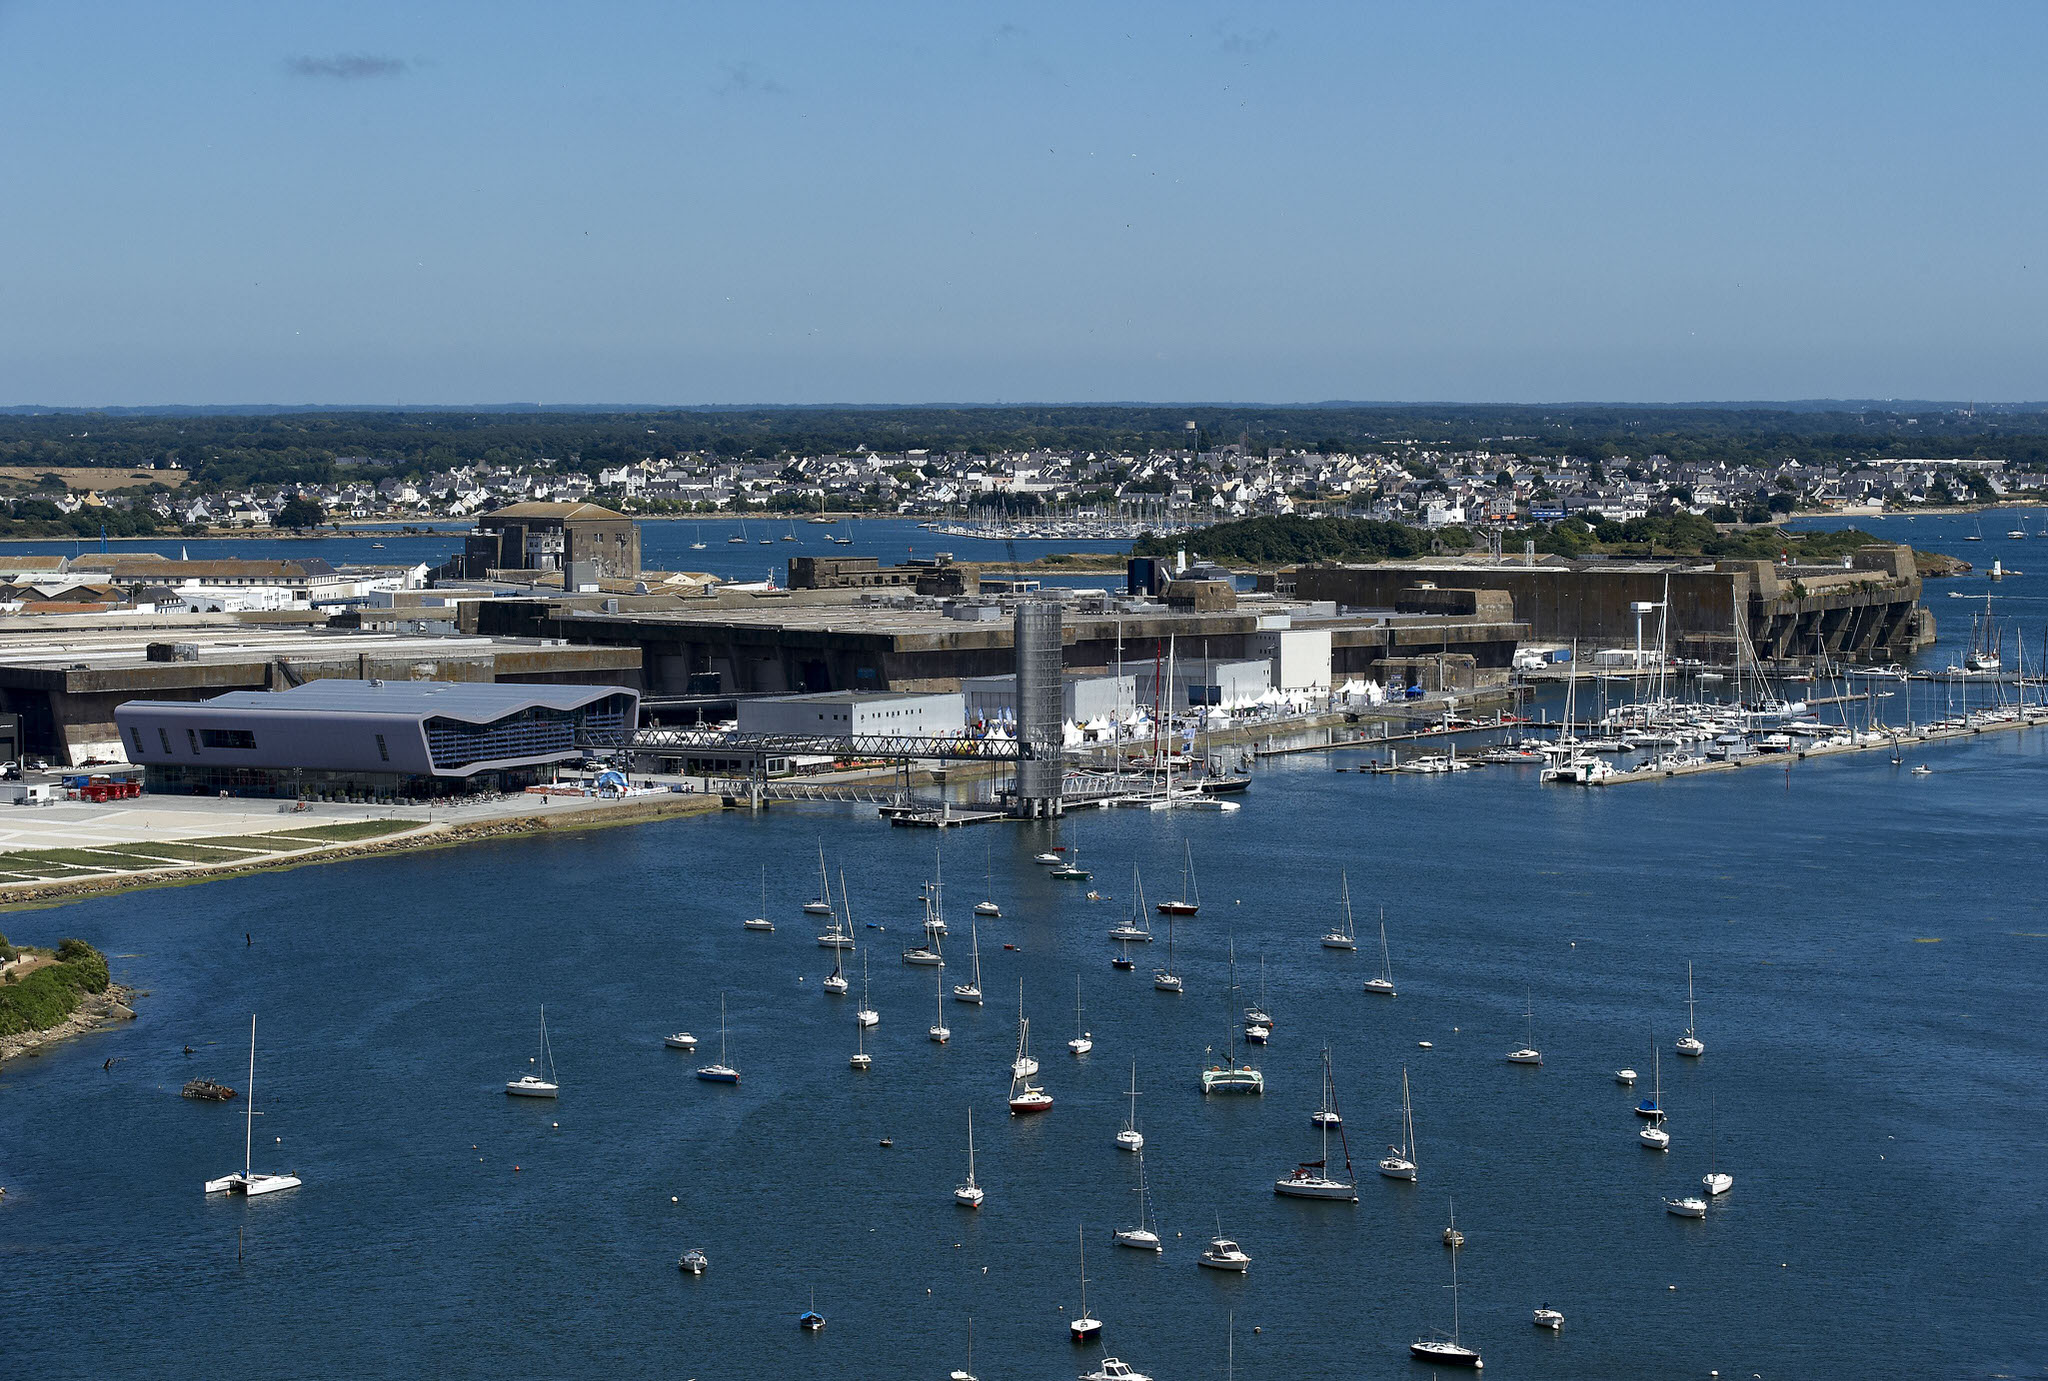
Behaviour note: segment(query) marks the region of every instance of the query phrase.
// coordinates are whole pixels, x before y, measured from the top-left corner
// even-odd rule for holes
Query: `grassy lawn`
[[[408,820],[359,820],[326,825],[292,829],[275,836],[326,842],[352,841],[371,838],[420,827],[421,822]]]
[[[417,828],[418,822],[398,820],[360,820],[258,835],[218,837],[188,841],[154,841],[112,844],[102,847],[57,848],[0,853],[0,882],[49,880],[106,873],[149,870],[168,864],[215,864],[257,859],[264,855],[303,850],[327,844],[368,839]]]

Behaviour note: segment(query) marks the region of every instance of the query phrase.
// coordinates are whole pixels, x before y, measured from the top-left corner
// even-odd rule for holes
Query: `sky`
[[[2048,4],[1510,3],[820,3],[93,3],[0,0],[0,404],[1300,402],[1337,399],[1514,402],[1905,397],[1989,401],[2048,398]]]

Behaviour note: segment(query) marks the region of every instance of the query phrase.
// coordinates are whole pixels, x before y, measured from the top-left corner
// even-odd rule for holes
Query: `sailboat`
[[[954,1369],[949,1376],[949,1381],[978,1381],[972,1370],[973,1333],[972,1328],[972,1316],[967,1318],[967,1350],[966,1367]]]
[[[935,880],[932,887],[935,904],[927,908],[923,924],[927,934],[941,936],[949,932],[943,913],[943,863],[941,851],[935,847]]]
[[[821,982],[825,992],[831,995],[845,995],[849,990],[850,984],[843,972],[843,950],[834,946],[834,970]],[[840,875],[840,884],[841,894],[850,927],[850,900],[846,895],[843,869]]]
[[[1013,1077],[1008,1102],[1012,1116],[1042,1112],[1050,1108],[1054,1101],[1043,1087],[1031,1083],[1028,1075],[1020,1072],[1027,1062],[1028,1036],[1028,1019],[1020,1014],[1017,1057],[1013,1064]]]
[[[1417,1180],[1416,1148],[1413,1127],[1412,1108],[1407,1070],[1403,1067],[1403,1141],[1399,1146],[1389,1145],[1387,1156],[1381,1159],[1378,1166],[1380,1174],[1387,1178],[1411,1181]]]
[[[1076,1057],[1087,1054],[1092,1049],[1092,1035],[1083,1027],[1079,974],[1076,976],[1076,1024],[1077,1036],[1068,1042],[1069,1049]]]
[[[1236,1024],[1226,1017],[1228,1037],[1226,1060],[1223,1064],[1208,1066],[1199,1077],[1203,1094],[1221,1093],[1263,1094],[1263,1073],[1255,1067],[1240,1064],[1235,1057]],[[1234,939],[1231,948],[1230,971],[1231,978],[1226,1009],[1233,1004],[1237,990],[1235,980]]]
[[[532,1062],[537,1069],[506,1084],[507,1095],[546,1098],[555,1098],[558,1093],[558,1085],[545,1025],[544,1005],[540,1008],[539,1039],[539,1055]]]
[[[869,977],[867,956],[863,954],[863,995],[861,1004],[856,1013],[857,1025],[863,1028],[872,1027],[879,1023],[879,1014],[871,1006],[869,999]]]
[[[972,973],[969,983],[962,985],[954,985],[953,992],[954,1000],[979,1005],[983,1002],[983,994],[981,989],[978,950],[978,924],[971,923],[970,933]]]
[[[1344,1134],[1340,1118],[1337,1125],[1345,1160],[1345,1176],[1341,1180],[1329,1174],[1328,1139],[1330,1128],[1328,1124],[1321,1125],[1322,1157],[1317,1161],[1300,1163],[1292,1173],[1274,1183],[1274,1194],[1290,1197],[1357,1202],[1358,1196],[1348,1151],[1348,1140]],[[1335,1098],[1328,1047],[1324,1047],[1324,1102],[1334,1108]]]
[[[1378,976],[1365,980],[1363,986],[1365,992],[1392,997],[1397,994],[1391,975],[1391,966],[1384,919],[1384,911],[1382,907],[1380,919],[1381,970]]]
[[[746,529],[743,516],[740,520],[740,530],[738,534],[729,536],[726,540],[729,544],[746,544],[748,540],[746,534]]]
[[[716,1063],[699,1068],[695,1076],[702,1081],[727,1083],[737,1085],[740,1081],[740,1073],[728,1063],[726,1010],[725,995],[721,992],[720,1057]]]
[[[743,928],[752,931],[773,932],[775,928],[774,923],[766,917],[765,892],[765,864],[761,869],[761,912],[757,917],[743,921]]]
[[[292,1174],[269,1174],[253,1172],[253,1118],[255,1114],[255,1042],[256,1018],[252,1013],[247,1103],[245,1107],[245,1164],[244,1171],[204,1182],[204,1193],[224,1192],[241,1194],[248,1197],[299,1187],[303,1184],[301,1178]]]
[[[1269,1030],[1275,1024],[1274,1019],[1268,1010],[1266,998],[1265,961],[1262,953],[1260,962],[1261,966],[1260,995],[1257,1005],[1244,1009],[1244,1020],[1248,1027],[1263,1027]]]
[[[1075,1317],[1069,1320],[1068,1328],[1072,1340],[1076,1342],[1087,1342],[1099,1336],[1103,1323],[1089,1315],[1086,1303],[1085,1242],[1085,1227],[1077,1229],[1080,1246],[1080,1266],[1081,1303],[1079,1311]]]
[[[1178,994],[1184,991],[1183,979],[1175,972],[1174,959],[1174,932],[1173,915],[1168,915],[1168,937],[1169,945],[1166,967],[1154,971],[1154,985],[1156,990]]]
[[[1973,615],[1971,647],[1964,661],[1964,669],[1969,672],[1992,673],[2002,670],[2001,644],[1991,613],[1991,594],[1987,591],[1985,611],[1980,620]]]
[[[967,1133],[968,1167],[966,1180],[952,1192],[956,1202],[966,1207],[977,1209],[982,1206],[986,1193],[978,1184],[975,1173],[975,1155],[973,1137],[972,1110],[971,1104],[967,1111]]]
[[[940,1044],[946,1044],[950,1039],[950,1028],[944,1024],[943,1013],[944,987],[942,974],[935,972],[935,1020],[928,1033],[930,1041]]]
[[[1133,865],[1133,911],[1129,917],[1108,930],[1109,938],[1121,942],[1151,943],[1154,938],[1149,928],[1139,867]]]
[[[856,1019],[857,1048],[855,1053],[849,1057],[849,1066],[856,1071],[865,1071],[872,1067],[873,1057],[864,1050],[864,1033],[868,1023]]]
[[[1090,871],[1080,867],[1078,860],[1078,845],[1071,845],[1066,848],[1064,857],[1049,875],[1056,879],[1070,881],[1081,881],[1090,879],[1092,875]]]
[[[1651,1111],[1645,1113],[1643,1105],[1639,1105],[1637,1111],[1639,1116],[1646,1116],[1652,1120],[1639,1131],[1639,1140],[1646,1149],[1662,1152],[1669,1149],[1671,1138],[1662,1125],[1665,1115],[1661,1107],[1661,1082],[1660,1053],[1653,1048],[1653,1094],[1648,1103]]]
[[[1508,1062],[1540,1066],[1542,1062],[1542,1053],[1533,1046],[1533,1003],[1531,999],[1525,1009],[1525,1044],[1522,1048],[1508,1052],[1505,1058]]]
[[[835,913],[831,902],[832,892],[821,841],[818,850],[821,879],[821,894],[807,903],[802,908],[805,914],[827,916],[831,916]]]
[[[926,884],[923,893],[925,939],[922,943],[901,952],[903,961],[906,965],[944,968],[941,939],[944,932],[942,881]]]
[[[1718,1171],[1717,1160],[1717,1104],[1710,1122],[1710,1168],[1708,1173],[1702,1177],[1702,1183],[1709,1197],[1715,1197],[1730,1191],[1733,1185],[1733,1175]]]
[[[1023,986],[1021,978],[1018,985],[1019,993],[1020,1049],[1012,1067],[1014,1077],[1026,1078],[1039,1072],[1039,1062],[1029,1054],[1027,1024],[1024,1019]]]
[[[1639,1101],[1635,1109],[1637,1116],[1653,1119],[1660,1119],[1664,1115],[1659,1099],[1661,1082],[1659,1078],[1656,1090],[1648,1097]],[[1657,1064],[1657,1053],[1653,1046],[1653,1070]]]
[[[1355,930],[1348,890],[1348,876],[1340,871],[1340,883],[1342,899],[1342,918],[1339,924],[1321,937],[1321,945],[1326,948],[1345,950],[1356,950]]]
[[[792,518],[789,522],[789,530],[779,540],[786,542],[797,542],[798,538],[794,531],[794,523]]]
[[[1162,915],[1195,915],[1200,907],[1198,883],[1195,877],[1192,863],[1191,844],[1184,838],[1184,858],[1183,881],[1180,899],[1157,902],[1157,909]]]
[[[1148,1183],[1145,1172],[1143,1155],[1140,1147],[1137,1157],[1137,1192],[1141,1201],[1141,1216],[1139,1226],[1114,1231],[1114,1241],[1118,1246],[1163,1253],[1163,1246],[1151,1208]]]
[[[811,1306],[798,1317],[798,1326],[805,1331],[820,1331],[826,1326],[826,1318],[815,1310],[815,1295],[813,1290],[811,1297]]]
[[[1454,1235],[1454,1229],[1446,1229],[1446,1240],[1451,1250],[1453,1310],[1453,1325],[1448,1337],[1440,1333],[1417,1339],[1410,1346],[1411,1355],[1418,1360],[1438,1364],[1480,1369],[1483,1365],[1480,1351],[1463,1346],[1461,1338],[1458,1305],[1457,1250],[1463,1236]],[[1451,1213],[1454,1221],[1454,1202]]]
[[[1694,1001],[1693,968],[1692,961],[1688,960],[1688,1025],[1684,1034],[1676,1043],[1675,1047],[1678,1055],[1697,1058],[1704,1054],[1705,1045],[1695,1034],[1694,1021]]]
[[[1000,917],[1001,913],[999,905],[993,899],[985,899],[976,903],[973,908],[973,914],[978,917]],[[985,897],[992,898],[993,891],[992,880],[992,848],[985,852]]]
[[[1136,1068],[1134,1059],[1131,1068],[1131,1086],[1128,1092],[1130,1110],[1124,1127],[1117,1132],[1115,1139],[1119,1149],[1136,1152],[1142,1151],[1145,1141],[1143,1134],[1136,1128],[1135,1101],[1139,1094],[1136,1085]]]

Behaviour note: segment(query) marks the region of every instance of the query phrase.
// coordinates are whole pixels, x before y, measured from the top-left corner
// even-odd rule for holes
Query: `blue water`
[[[2048,922],[2039,898],[2048,738],[2037,729],[1926,749],[1936,774],[1913,779],[1875,753],[1603,792],[1539,788],[1523,768],[1430,778],[1341,775],[1322,757],[1276,760],[1233,816],[1090,812],[1059,827],[1117,901],[1093,904],[1028,861],[1047,832],[1003,824],[946,838],[956,982],[987,849],[1006,917],[981,930],[985,1009],[945,1003],[952,1044],[932,1046],[933,973],[901,965],[937,839],[833,808],[712,817],[335,865],[9,915],[15,939],[91,938],[144,996],[138,1021],[0,1072],[0,1298],[8,1376],[940,1377],[961,1362],[968,1315],[982,1377],[1071,1377],[1088,1355],[1066,1343],[1063,1312],[1078,1305],[1076,1228],[1088,1232],[1089,1303],[1115,1352],[1159,1378],[1219,1377],[1232,1313],[1240,1377],[1424,1377],[1404,1345],[1450,1315],[1442,1226],[1457,1199],[1464,1330],[1498,1378],[2040,1375],[2048,1236],[2039,1168]],[[1104,938],[1139,861],[1154,900],[1176,891],[1183,834],[1193,843],[1205,904],[1177,933],[1185,997],[1156,994],[1145,974],[1112,972]],[[850,883],[882,1018],[871,1074],[850,1072],[853,1003],[818,991],[831,962],[805,917],[819,840]],[[241,1081],[248,1013],[262,1014],[258,1166],[302,1173],[304,1189],[252,1202],[204,1198],[200,1182],[240,1165],[243,1107],[180,1100],[194,1073]],[[1329,1044],[1363,1197],[1357,1206],[1276,1200],[1270,1182],[1319,1148],[1309,1124]],[[1195,1076],[1261,975],[1277,1026],[1264,1099],[1202,1100]],[[1135,1213],[1133,1161],[1112,1145],[1132,1058],[1168,1251],[1158,1259],[1110,1246]],[[1363,994],[1374,956],[1318,948],[1343,868],[1368,935],[1384,905],[1400,997]],[[1004,1109],[1020,978],[1054,1110],[1020,1123]],[[505,1098],[501,1082],[525,1070],[544,1001],[565,1092],[554,1105]],[[1402,1067],[1413,1082],[1421,1183],[1382,1182],[1370,1165],[1397,1130]],[[1693,1191],[1709,1162],[1709,1138],[1737,1185],[1700,1223],[1666,1216],[1659,1196]],[[1657,1046],[1674,1147],[1644,1152],[1631,1111]],[[1248,1277],[1217,1277],[1192,1261],[1218,1220],[1255,1258]],[[971,1104],[988,1206],[976,1215],[953,1205]],[[719,993],[727,995],[737,1089],[698,1083],[690,1070],[716,1054]],[[1703,1060],[1675,1059],[1688,958],[1697,964]],[[1547,1063],[1532,1071],[1500,1060],[1523,1039],[1525,1002]],[[1095,1052],[1068,1056],[1077,973]],[[775,935],[745,933],[764,865]],[[806,1337],[793,1322],[814,1296],[830,1327]],[[1527,1322],[1547,1302],[1569,1318],[1559,1337]],[[696,1058],[660,1046],[680,1026],[704,1040]],[[696,1245],[714,1268],[693,1281],[673,1263]],[[1245,995],[1225,997],[1232,935]]]
[[[949,552],[962,561],[1006,564],[1009,550],[1003,542],[944,535],[921,528],[916,520],[888,518],[851,520],[830,528],[797,520],[765,523],[752,517],[746,521],[747,545],[728,543],[741,529],[736,519],[645,520],[642,524],[643,564],[648,570],[705,571],[730,580],[759,581],[772,572],[778,584],[785,583],[789,558],[806,555],[872,556],[887,564]],[[112,553],[157,552],[171,557],[268,559],[323,558],[335,563],[440,564],[462,550],[465,524],[437,524],[432,532],[407,536],[394,530],[353,530],[349,535],[300,539],[270,536],[206,538],[167,538],[109,542]],[[1114,553],[1128,550],[1128,542],[1035,540],[1014,543],[1018,559],[1029,562],[1049,553],[1067,551]],[[98,553],[97,542],[13,542],[0,542],[0,555],[43,554],[85,555]],[[1051,583],[1099,586],[1112,579],[1121,587],[1121,572],[1052,578]],[[851,536],[852,545],[838,546],[827,535]],[[774,539],[768,546],[758,544],[763,535]],[[699,540],[706,545],[702,552],[691,548]],[[795,542],[780,540],[793,531]]]

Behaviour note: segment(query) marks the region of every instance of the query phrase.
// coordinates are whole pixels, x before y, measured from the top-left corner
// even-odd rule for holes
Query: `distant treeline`
[[[1675,462],[1781,463],[1928,457],[1999,458],[2021,467],[2048,468],[2048,410],[1996,412],[1623,407],[1389,406],[1222,407],[1106,406],[696,409],[619,412],[358,412],[327,410],[264,415],[0,414],[0,466],[136,466],[173,459],[207,489],[334,481],[336,458],[362,457],[393,464],[355,474],[416,476],[460,464],[563,461],[583,471],[691,450],[761,460],[851,451],[1001,452],[1034,448],[1126,452],[1242,443],[1254,452],[1294,447],[1328,452],[1384,449],[1399,442],[1536,457],[1589,456],[1604,460],[1664,454]]]
[[[104,531],[108,537],[150,536],[177,525],[162,523],[150,509],[140,506],[126,510],[88,506],[69,513],[62,512],[50,501],[25,499],[8,502],[0,501],[0,538],[62,537],[97,538]]]

